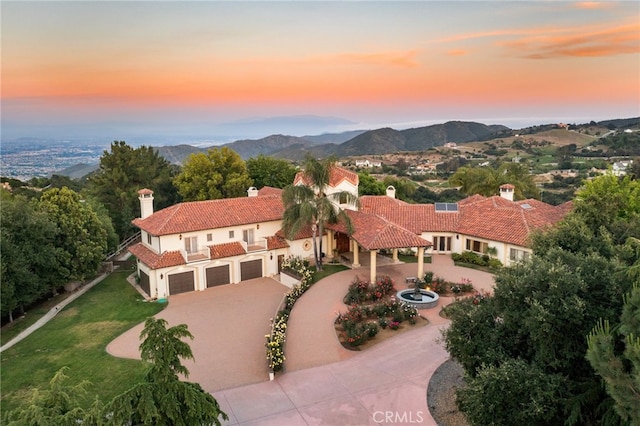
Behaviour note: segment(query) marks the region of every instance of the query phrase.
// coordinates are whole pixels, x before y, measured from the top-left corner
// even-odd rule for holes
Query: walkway
[[[52,308],[44,315],[33,324],[24,330],[15,337],[0,348],[0,353],[16,344],[44,325],[59,313],[64,307],[85,293],[94,286],[103,280],[108,274],[104,273],[89,283],[81,287],[58,304]]]
[[[342,305],[340,301],[353,277],[357,275],[366,276],[368,271],[361,268],[335,274],[315,284],[296,304],[289,321],[286,350],[286,373],[277,375],[274,381],[218,391],[212,393],[230,418],[226,425],[336,425],[414,424],[436,425],[428,410],[426,392],[432,373],[449,357],[439,341],[441,331],[449,322],[439,316],[439,308],[420,311],[430,322],[429,326],[409,331],[380,343],[364,352],[346,351],[338,342],[333,329],[333,319]],[[479,271],[455,267],[449,256],[436,256],[432,263],[424,267],[447,280],[459,282],[461,278],[471,279],[477,289],[490,292],[493,285],[493,275]],[[417,264],[400,264],[379,268],[379,273],[390,275],[398,288],[404,286],[404,278],[415,274]],[[452,298],[442,297],[439,307],[452,302]]]

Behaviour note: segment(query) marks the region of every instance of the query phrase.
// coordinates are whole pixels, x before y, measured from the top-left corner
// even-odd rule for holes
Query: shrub
[[[434,272],[432,271],[426,271],[423,280],[427,285],[432,283],[433,281],[434,276]]]
[[[379,330],[378,326],[379,325],[374,322],[368,322],[366,325],[366,331],[368,338],[372,338],[376,336]]]
[[[380,317],[378,322],[379,326],[383,329],[386,329],[388,325],[388,322],[386,318],[382,317]]]
[[[396,321],[390,321],[388,327],[393,330],[397,330],[399,328],[400,322]]]

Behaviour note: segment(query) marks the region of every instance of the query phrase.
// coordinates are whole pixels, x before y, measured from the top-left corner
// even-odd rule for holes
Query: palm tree
[[[499,187],[503,184],[509,183],[515,186],[515,199],[539,198],[539,193],[532,176],[524,165],[516,163],[503,163],[498,168],[484,167],[477,168],[461,167],[449,180],[449,184],[460,187],[460,191],[466,195],[480,194],[486,196],[498,195]]]
[[[342,209],[337,206],[341,203],[357,205],[357,195],[345,191],[329,194],[325,193],[329,186],[331,173],[336,161],[336,157],[330,157],[320,161],[308,155],[305,160],[304,169],[304,185],[290,185],[284,188],[282,197],[285,210],[283,216],[283,230],[287,238],[291,240],[295,238],[299,231],[306,226],[311,226],[313,247],[316,270],[322,270],[322,236],[327,224],[337,223],[340,219],[344,221],[349,232],[351,232],[351,224],[349,218]]]

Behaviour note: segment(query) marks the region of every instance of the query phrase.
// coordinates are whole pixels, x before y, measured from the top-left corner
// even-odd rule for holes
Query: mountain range
[[[483,140],[509,135],[512,129],[501,125],[487,125],[474,122],[450,121],[445,123],[403,130],[387,128],[365,131],[353,131],[300,137],[281,135],[271,135],[264,138],[239,140],[218,147],[227,147],[237,152],[244,160],[262,154],[292,160],[301,160],[308,154],[318,157],[333,155],[338,157],[386,154],[401,151],[421,151],[450,142],[461,143]],[[206,151],[211,148],[201,148],[185,145],[157,147],[158,152],[170,162],[181,163],[188,154]]]

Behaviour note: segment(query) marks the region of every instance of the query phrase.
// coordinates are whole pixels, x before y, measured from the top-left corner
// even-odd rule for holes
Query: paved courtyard
[[[166,319],[170,326],[186,323],[194,338],[190,343],[195,360],[183,362],[190,372],[189,381],[198,382],[206,391],[214,391],[269,380],[265,350],[265,335],[270,332],[270,321],[288,288],[273,279],[267,278],[260,278],[232,285],[226,285],[210,288],[204,291],[192,292],[171,296],[169,305],[155,317]],[[107,345],[107,351],[114,356],[139,359],[139,336],[144,324],[139,324]]]
[[[287,288],[273,280],[264,278],[171,297],[168,307],[158,315],[173,325],[185,322],[195,337],[191,343],[196,362],[185,362],[191,373],[189,380],[199,383],[219,401],[223,410],[230,416],[229,425],[315,425],[420,424],[435,425],[427,406],[426,391],[431,375],[449,356],[438,341],[447,322],[438,315],[440,308],[420,311],[430,322],[429,326],[409,331],[381,343],[363,352],[348,351],[341,346],[335,334],[333,322],[338,312],[346,309],[341,300],[354,276],[368,278],[368,266],[333,274],[315,284],[296,304],[290,318],[287,335],[285,373],[277,373],[276,380],[268,382],[263,336],[269,332],[269,322]],[[490,292],[493,286],[493,275],[476,270],[455,267],[449,255],[434,255],[432,264],[425,264],[425,270],[451,281],[460,282],[462,278],[470,279],[476,289]],[[139,358],[138,349],[141,324],[113,341],[106,349],[115,356]],[[406,288],[405,277],[416,275],[417,264],[395,264],[378,267],[378,275],[390,275],[398,289]],[[452,298],[441,298],[440,307],[451,302]],[[384,416],[394,415],[393,423]]]

